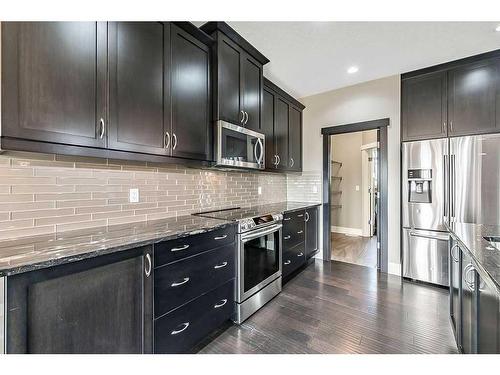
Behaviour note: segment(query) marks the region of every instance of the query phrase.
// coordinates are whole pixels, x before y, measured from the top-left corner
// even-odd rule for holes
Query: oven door
[[[267,227],[240,235],[238,261],[238,303],[242,302],[276,279],[281,276],[282,253],[281,232],[282,224],[274,224]]]
[[[256,169],[265,169],[265,164],[264,158],[265,152],[265,135],[233,124],[222,121],[218,121],[216,125],[216,157],[217,165]]]

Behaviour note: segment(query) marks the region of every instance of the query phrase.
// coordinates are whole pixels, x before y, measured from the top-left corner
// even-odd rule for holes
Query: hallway
[[[377,237],[375,236],[370,237],[350,236],[344,234],[331,232],[331,259],[333,260],[375,268],[377,267]]]

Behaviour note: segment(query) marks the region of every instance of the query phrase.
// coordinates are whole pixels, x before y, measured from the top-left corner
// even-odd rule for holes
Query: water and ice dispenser
[[[432,203],[432,169],[408,169],[408,202],[417,203]]]

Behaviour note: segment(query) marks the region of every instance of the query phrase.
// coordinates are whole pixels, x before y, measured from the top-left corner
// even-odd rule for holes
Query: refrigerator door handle
[[[451,195],[450,199],[451,203],[450,214],[451,218],[455,219],[455,211],[456,189],[456,162],[455,155],[450,155],[450,165],[451,177],[450,186]]]
[[[448,236],[437,236],[425,234],[423,234],[415,232],[409,232],[410,236],[414,237],[418,237],[423,238],[434,240],[446,241],[450,240]]]
[[[445,222],[448,217],[448,192],[447,194],[448,188],[448,171],[447,167],[448,163],[448,157],[447,155],[443,155],[443,180],[444,184],[443,195],[444,206],[443,209],[445,220]]]

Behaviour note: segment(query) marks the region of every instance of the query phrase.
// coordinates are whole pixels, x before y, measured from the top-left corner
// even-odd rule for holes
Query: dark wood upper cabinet
[[[290,170],[302,171],[302,112],[298,109],[290,105],[289,122],[289,146],[288,144],[289,152],[288,164]]]
[[[222,120],[257,131],[261,131],[261,127],[263,88],[263,67],[269,60],[258,51],[247,41],[226,23],[222,22],[209,22],[201,26],[201,30],[212,36],[216,41],[216,52],[213,59],[214,65],[213,73],[214,91],[214,121]]]
[[[2,136],[47,142],[96,147],[106,147],[106,139],[101,125],[106,123],[106,98],[107,42],[106,23],[86,22],[2,22]]]
[[[246,53],[243,58],[242,71],[243,83],[242,85],[243,89],[242,98],[243,104],[242,109],[246,112],[245,127],[257,131],[261,131],[261,117],[263,88],[263,68],[261,64]]]
[[[276,115],[274,127],[275,146],[277,158],[277,169],[287,169],[289,160],[289,114],[290,116],[289,106],[288,102],[284,99],[282,97],[278,96],[276,100]]]
[[[265,136],[265,163],[266,169],[270,169],[275,168],[276,160],[275,156],[276,154],[274,134],[275,108],[275,95],[270,89],[264,88],[263,94],[262,117],[262,124],[261,131]]]
[[[114,149],[166,155],[169,151],[166,147],[166,134],[170,129],[169,77],[170,69],[170,25],[156,22],[111,22],[109,26],[109,75],[110,79],[109,102],[110,119],[109,124],[109,147]]]
[[[217,49],[217,82],[216,80],[218,97],[217,98],[216,115],[218,119],[241,125],[244,119],[244,117],[240,109],[241,105],[241,100],[240,93],[242,92],[241,69],[241,61],[243,53],[239,47],[228,38],[221,33],[218,38]]]
[[[212,132],[210,118],[210,89],[209,50],[208,46],[199,41],[185,31],[175,25],[172,25],[171,37],[172,53],[171,91],[172,95],[172,155],[180,157],[202,160],[212,160]]]
[[[440,71],[402,80],[402,140],[407,141],[438,138],[447,136],[446,72]]]
[[[15,275],[8,278],[7,297],[9,302],[7,312],[8,323],[7,330],[7,353],[50,353],[54,354],[69,353],[77,354],[122,353],[151,353],[153,340],[153,283],[151,247],[144,247]]]
[[[500,130],[500,118],[498,114],[500,108],[497,104],[500,96],[500,80],[499,75],[500,63],[500,59],[494,59],[471,64],[456,68],[449,71],[448,78],[448,111],[449,123],[448,130],[450,136],[467,135],[486,133]]]

